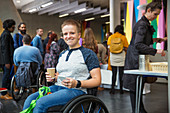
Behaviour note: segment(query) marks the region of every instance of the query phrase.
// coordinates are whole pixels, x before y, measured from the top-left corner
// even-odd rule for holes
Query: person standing
[[[112,39],[117,38],[117,37],[121,39],[121,41],[123,44],[123,48],[121,52],[117,53],[112,53],[110,50],[110,62],[112,69],[112,87],[110,93],[113,94],[115,93],[115,88],[114,90],[116,80],[117,72],[117,68],[119,71],[119,77],[120,89],[120,93],[123,94],[123,83],[122,79],[124,72],[125,53],[128,47],[128,45],[127,38],[125,36],[124,29],[122,25],[117,25],[114,31],[114,35],[113,33],[109,38],[107,43],[108,47],[109,48],[112,42]]]
[[[46,46],[48,42],[51,37],[52,33],[55,33],[52,31],[48,31],[48,32],[47,36],[43,42],[44,56],[46,52]]]
[[[112,34],[111,32],[107,32],[106,35],[106,40],[102,43],[105,47],[106,49],[106,53],[107,57],[109,54],[107,53],[109,53],[108,48],[108,47],[107,43],[108,39]]]
[[[97,44],[98,48],[98,52],[97,55],[100,63],[105,64],[107,64],[105,57],[106,59],[106,49],[103,44]]]
[[[60,52],[61,52],[68,49],[69,48],[67,44],[64,40],[63,37],[63,33],[60,33],[60,39],[58,40],[58,44],[60,48]]]
[[[45,66],[44,67],[45,69],[50,68],[55,68],[58,62],[58,60],[60,52],[60,48],[57,42],[58,42],[58,38],[57,34],[53,33],[51,36],[51,38],[50,38],[46,47],[46,52],[45,56],[44,61]]]
[[[43,48],[42,39],[41,38],[43,34],[43,29],[39,28],[37,28],[36,32],[37,34],[33,39],[31,43],[32,45],[33,46],[38,48],[39,49],[42,56],[43,58],[44,54],[43,50],[44,52]]]
[[[14,34],[13,38],[14,42],[14,49],[19,48],[17,47],[23,46],[23,42],[22,41],[23,35],[27,34],[26,33],[26,24],[23,22],[21,22],[18,26],[18,28],[19,32],[15,34]]]
[[[0,64],[4,65],[3,66],[3,70],[2,85],[3,88],[8,88],[6,89],[10,90],[10,85],[11,81],[10,78],[10,74],[11,68],[13,64],[13,60],[14,46],[14,42],[12,37],[10,33],[12,33],[15,29],[15,24],[16,24],[14,20],[12,19],[8,19],[3,22],[3,26],[4,30],[1,35],[0,40],[1,51],[0,56],[1,54]],[[12,97],[6,92],[2,92],[0,98],[3,99],[12,99]]]
[[[93,30],[90,28],[86,28],[84,34],[84,39],[83,46],[87,48],[92,50],[93,51],[97,54],[98,53],[98,49],[97,42],[94,35]]]
[[[164,50],[160,49],[155,49],[149,46],[154,43],[153,42],[152,36],[154,32],[155,31],[153,27],[151,26],[149,21],[153,21],[159,15],[162,8],[162,6],[161,2],[151,2],[146,6],[145,13],[141,18],[135,25],[133,29],[132,38],[132,39],[128,48],[127,51],[125,62],[125,69],[129,70],[134,69],[139,69],[139,55],[153,55],[153,56],[158,53],[164,56],[165,54]],[[123,80],[124,87],[130,90],[130,97],[132,109],[132,112],[135,113],[135,109],[136,93],[136,80],[137,76],[133,75],[124,75]],[[143,87],[145,82],[145,78],[143,78],[143,81],[141,94],[141,98],[139,110],[140,113],[147,113],[145,109],[143,104],[142,97]]]

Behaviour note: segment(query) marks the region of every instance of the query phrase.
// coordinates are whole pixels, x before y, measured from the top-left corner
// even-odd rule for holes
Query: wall
[[[26,25],[27,29],[27,33],[33,37],[36,35],[36,28],[43,28],[44,30],[44,36],[43,34],[42,39],[45,39],[49,30],[53,30],[54,31],[59,35],[59,34],[61,31],[61,25],[65,19],[72,18],[76,20],[83,20],[81,16],[75,16],[77,15],[70,17],[59,18],[58,15],[56,15],[48,16],[47,14],[43,15],[33,14],[29,14],[21,13],[21,11],[18,11],[23,21],[24,22],[25,22],[27,26]],[[93,30],[97,40],[100,42],[101,42],[101,25],[105,23],[105,21],[108,21],[108,18],[99,18],[97,19],[96,19],[90,22],[90,25]],[[18,26],[18,23],[17,24]]]

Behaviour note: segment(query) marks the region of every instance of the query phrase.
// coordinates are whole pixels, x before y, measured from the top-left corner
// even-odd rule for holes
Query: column
[[[112,32],[113,34],[114,30],[114,1],[116,0],[110,0],[110,32]]]
[[[120,18],[121,20],[120,13],[121,13],[120,10],[120,0],[110,0],[110,32],[114,33],[114,28],[118,25],[120,24]]]
[[[14,19],[16,23],[16,27],[22,20],[13,2],[13,0],[1,0],[0,7],[0,19],[2,23],[0,23],[2,26],[3,21],[7,19]],[[0,28],[0,31],[2,31],[2,28]],[[17,30],[16,28],[15,30]]]

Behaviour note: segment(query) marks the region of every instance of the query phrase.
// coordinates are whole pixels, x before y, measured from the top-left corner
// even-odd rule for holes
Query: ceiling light
[[[35,8],[30,10],[29,9],[29,13],[35,12],[37,9]]]
[[[110,22],[105,22],[105,24],[110,24]]]
[[[16,2],[16,3],[20,3],[22,1],[18,0]]]
[[[85,21],[88,21],[96,19],[94,18],[87,18],[89,19],[85,19]]]
[[[61,14],[63,15],[59,15],[59,17],[64,17],[70,15],[68,14]]]
[[[106,17],[111,15],[109,14],[104,14],[106,15],[101,15],[101,18]]]
[[[74,11],[74,13],[79,13],[87,10],[85,9],[87,8],[84,8]]]
[[[49,2],[40,6],[43,8],[53,4],[53,2]]]

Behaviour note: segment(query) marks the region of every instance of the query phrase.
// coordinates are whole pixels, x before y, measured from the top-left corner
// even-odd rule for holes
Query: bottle
[[[161,43],[157,43],[156,45],[156,49],[161,49]]]

